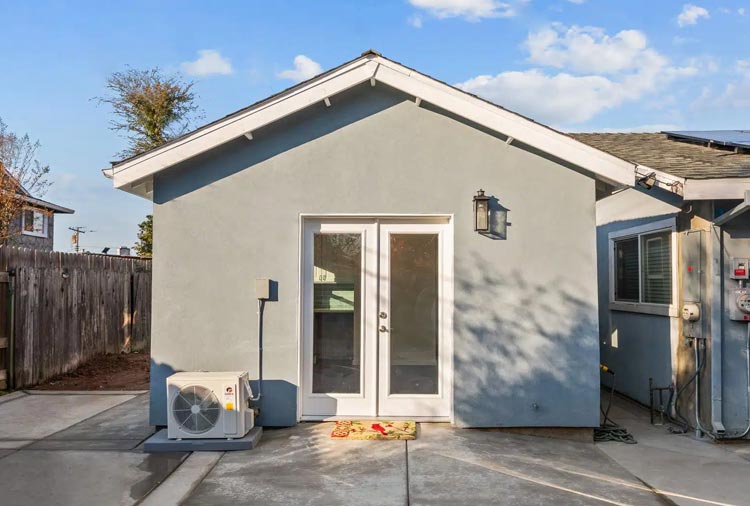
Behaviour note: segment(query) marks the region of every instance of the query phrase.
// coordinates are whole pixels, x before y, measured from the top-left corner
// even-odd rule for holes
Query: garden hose
[[[600,369],[604,372],[612,375],[612,386],[611,384],[606,410],[600,405],[600,409],[603,419],[600,427],[594,429],[594,442],[605,442],[610,441],[615,442],[619,442],[627,444],[636,444],[637,442],[631,434],[625,428],[620,426],[609,418],[609,413],[611,408],[615,390],[615,373],[606,365],[600,364]]]

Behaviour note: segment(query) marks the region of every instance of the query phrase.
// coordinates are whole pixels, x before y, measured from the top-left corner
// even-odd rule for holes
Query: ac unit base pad
[[[174,452],[209,451],[219,451],[252,450],[259,444],[262,434],[262,427],[256,426],[247,433],[244,437],[230,440],[226,439],[169,439],[167,436],[167,429],[160,430],[150,437],[144,444],[143,450],[147,453]]]

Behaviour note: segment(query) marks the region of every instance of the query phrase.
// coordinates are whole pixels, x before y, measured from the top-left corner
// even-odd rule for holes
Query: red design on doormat
[[[379,432],[384,436],[387,436],[387,433],[385,429],[378,423],[376,423],[371,425],[371,428]]]

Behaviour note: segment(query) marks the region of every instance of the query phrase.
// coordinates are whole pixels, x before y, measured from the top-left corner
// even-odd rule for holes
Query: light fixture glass
[[[473,199],[474,205],[474,230],[481,233],[488,233],[490,228],[489,203],[490,197],[486,196],[484,190],[479,189]]]

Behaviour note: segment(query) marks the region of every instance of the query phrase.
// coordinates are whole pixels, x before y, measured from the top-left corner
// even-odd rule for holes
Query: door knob
[[[387,314],[384,312],[380,312],[379,314],[379,318],[383,319],[387,318]]]
[[[388,330],[385,325],[381,325],[379,328],[379,331],[382,332],[388,332]]]

